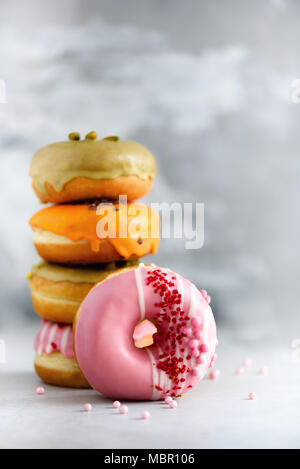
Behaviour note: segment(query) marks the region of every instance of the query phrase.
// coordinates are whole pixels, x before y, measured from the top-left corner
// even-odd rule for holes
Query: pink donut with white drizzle
[[[56,351],[62,353],[66,357],[70,358],[74,358],[73,347],[73,340],[72,325],[61,324],[49,321],[42,319],[42,326],[35,339],[34,348],[38,355],[45,353],[49,355]]]
[[[88,388],[90,387],[83,375],[74,357],[73,344],[73,331],[72,325],[62,324],[45,320],[43,320],[41,328],[36,337],[34,345],[36,353],[34,363],[35,369],[40,378],[47,383],[59,386],[79,388]]]
[[[82,370],[89,384],[103,394],[114,399],[149,400],[163,399],[168,396],[179,397],[198,383],[203,377],[214,361],[217,342],[215,321],[209,303],[210,299],[205,291],[200,291],[188,280],[166,268],[140,264],[139,266],[113,273],[97,284],[89,293],[79,308],[74,323],[75,355]]]

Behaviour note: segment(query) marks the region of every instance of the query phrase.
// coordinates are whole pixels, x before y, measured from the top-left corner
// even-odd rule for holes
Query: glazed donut
[[[110,398],[140,400],[159,400],[167,396],[179,397],[198,383],[215,360],[215,348],[217,344],[216,327],[212,311],[209,305],[210,299],[205,291],[199,290],[189,281],[168,269],[141,265],[133,267],[109,275],[92,289],[82,303],[76,315],[73,326],[75,354],[78,362],[88,382],[97,390]]]
[[[103,203],[99,205],[95,204],[74,204],[56,205],[45,208],[33,215],[29,222],[33,230],[34,244],[40,256],[47,261],[56,263],[71,264],[89,264],[109,262],[113,261],[137,259],[148,254],[154,254],[157,250],[159,243],[159,218],[155,211],[140,203],[121,204]],[[99,233],[98,227],[100,222],[104,226],[108,219],[108,225],[116,227],[115,233]],[[123,235],[119,233],[119,227],[124,229]],[[142,225],[141,231],[137,230],[137,224]]]
[[[145,147],[135,142],[121,141],[117,138],[98,140],[94,138],[87,138],[83,140],[74,140],[50,144],[38,150],[33,157],[30,170],[33,189],[42,202],[61,203],[79,200],[96,199],[117,199],[120,194],[127,195],[128,200],[135,200],[144,196],[151,190],[153,181],[156,171],[156,166],[154,157]],[[95,138],[96,133],[92,132]]]
[[[39,377],[44,381],[49,384],[60,386],[78,388],[88,388],[90,387],[82,373],[77,362],[74,358],[73,347],[73,334],[71,325],[68,326],[43,320],[41,328],[36,337],[34,347],[37,353],[34,362],[35,369]]]
[[[107,264],[99,264],[90,268],[82,267],[78,267],[74,268],[60,265],[52,264],[43,261],[33,267],[27,275],[31,291],[33,306],[36,313],[44,319],[51,321],[62,323],[72,323],[77,310],[82,301],[93,286],[111,272],[131,264],[135,264],[139,261],[115,262]]]

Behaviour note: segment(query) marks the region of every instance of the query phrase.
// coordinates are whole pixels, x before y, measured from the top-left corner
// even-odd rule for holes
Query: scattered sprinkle
[[[85,403],[83,407],[84,411],[87,412],[91,412],[92,408],[92,405],[89,403]]]
[[[150,415],[151,414],[147,411],[143,411],[141,414],[141,418],[147,420],[145,419],[149,419]]]
[[[173,400],[169,403],[169,407],[172,409],[178,408],[177,407],[177,402],[174,400]]]
[[[249,400],[253,400],[256,399],[256,394],[254,392],[250,392],[248,396],[249,398]]]
[[[168,404],[173,401],[173,400],[171,396],[167,396],[165,399],[165,402]]]
[[[210,379],[213,380],[217,379],[220,374],[220,370],[217,369],[212,371],[211,372],[209,375]]]
[[[116,400],[116,401],[113,402],[113,407],[117,409],[120,408],[121,404],[120,402]]]
[[[127,414],[128,412],[128,406],[125,405],[121,405],[119,409],[120,414]]]
[[[264,366],[259,369],[259,373],[260,375],[264,375],[268,373],[268,368],[265,366]]]
[[[36,389],[36,393],[39,395],[43,395],[45,392],[45,391],[44,387],[37,387]]]
[[[244,371],[245,371],[243,367],[238,367],[240,368],[237,368],[235,373],[237,374],[235,375],[240,375],[244,373]]]
[[[252,359],[250,358],[245,358],[242,363],[245,367],[247,367],[252,365]]]

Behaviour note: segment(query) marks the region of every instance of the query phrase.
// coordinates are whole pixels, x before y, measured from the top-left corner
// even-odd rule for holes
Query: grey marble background
[[[239,332],[235,337],[250,340],[278,338],[277,330],[284,330],[290,339],[300,336],[299,303],[299,267],[300,133],[300,106],[291,102],[291,81],[300,76],[299,44],[300,40],[299,18],[300,4],[297,0],[160,0],[88,0],[53,0],[49,2],[0,0],[0,78],[6,80],[7,104],[0,104],[0,185],[1,189],[0,272],[0,329],[34,319],[25,273],[37,259],[27,221],[40,206],[31,189],[28,171],[32,154],[39,146],[65,138],[70,130],[78,130],[83,134],[94,128],[101,135],[119,135],[123,138],[140,141],[151,149],[157,158],[159,173],[148,201],[205,202],[205,245],[199,251],[187,251],[180,240],[163,241],[154,261],[177,270],[211,293],[219,324]]]

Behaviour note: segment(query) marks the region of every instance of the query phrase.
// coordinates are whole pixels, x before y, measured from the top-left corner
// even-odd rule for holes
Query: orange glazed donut
[[[54,143],[46,146],[38,150],[33,157],[30,170],[33,188],[42,202],[61,203],[80,200],[103,199],[117,199],[120,194],[127,195],[128,200],[135,200],[146,195],[151,189],[156,170],[155,160],[152,154],[143,146],[135,142],[122,141],[117,137],[109,137],[98,141],[96,132],[90,132],[84,140],[80,140],[79,134],[73,133],[69,135],[70,141]]]
[[[29,222],[33,231],[34,244],[40,256],[47,261],[66,264],[88,264],[137,259],[148,254],[156,253],[159,243],[159,217],[155,211],[143,204],[139,203],[122,204],[102,203],[98,205],[94,204],[74,204],[56,205],[45,208],[33,215]],[[107,225],[110,231],[105,231]]]

